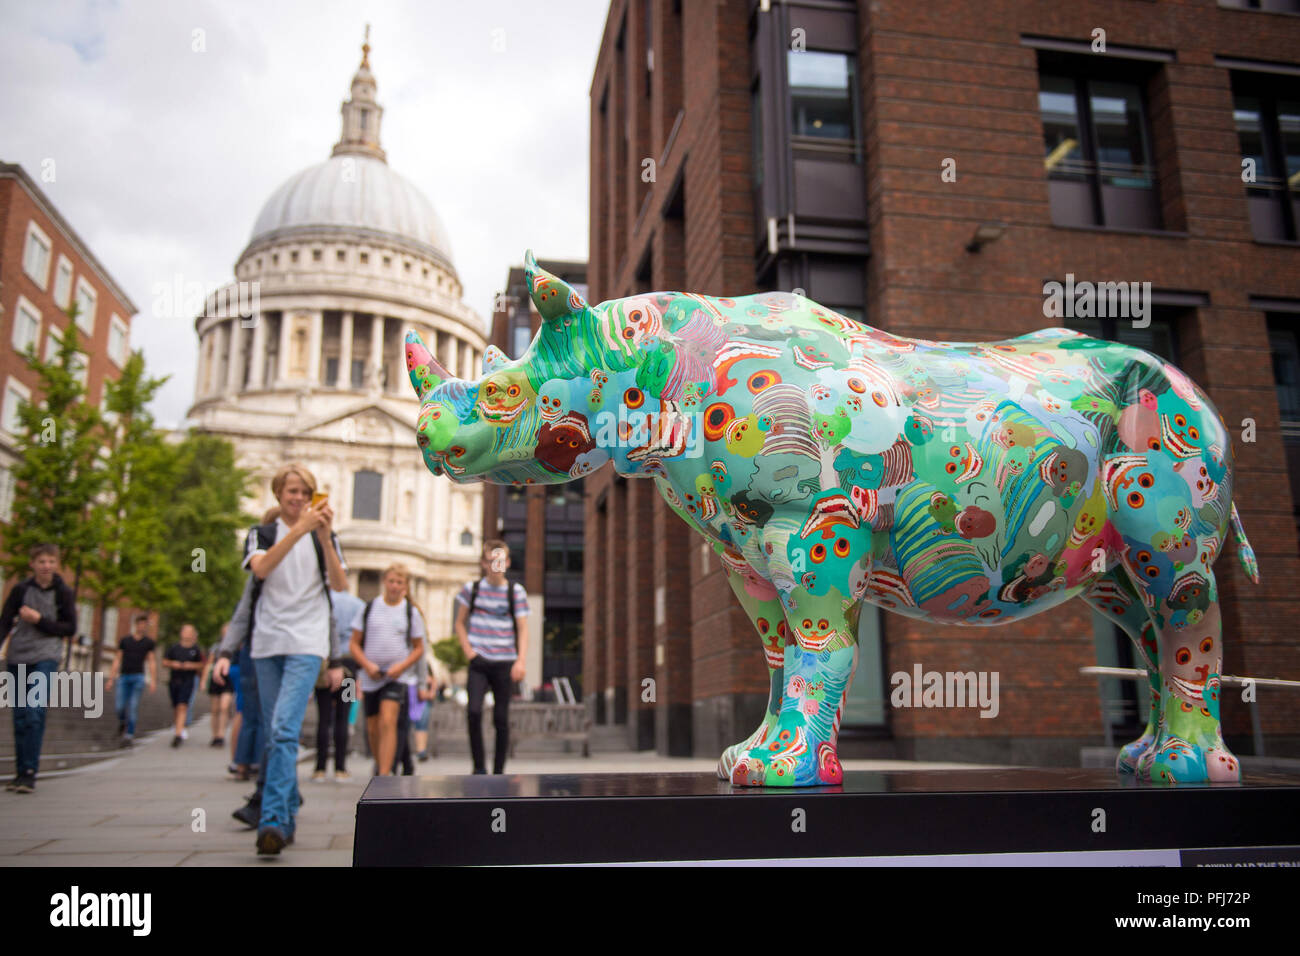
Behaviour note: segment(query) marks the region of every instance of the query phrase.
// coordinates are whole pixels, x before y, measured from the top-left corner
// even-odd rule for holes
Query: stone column
[[[347,311],[342,314],[340,326],[340,344],[339,363],[340,367],[339,388],[351,389],[351,376],[353,325],[353,312]]]
[[[372,318],[370,356],[368,362],[368,385],[372,391],[382,390],[380,372],[383,362],[383,337],[385,322],[383,315],[374,315]]]
[[[317,310],[310,313],[310,330],[308,338],[307,371],[307,378],[310,383],[319,386],[322,380],[323,346],[323,311]]]
[[[257,389],[263,386],[263,374],[266,346],[266,330],[267,318],[264,313],[259,313],[254,318],[254,324],[252,328],[252,345],[249,359],[251,363],[249,382],[249,389]]]
[[[230,355],[225,386],[227,393],[234,393],[238,391],[242,383],[242,374],[241,364],[243,335],[241,318],[237,317],[230,321]]]
[[[279,349],[277,357],[277,363],[274,378],[274,382],[282,384],[287,381],[291,346],[291,329],[293,325],[293,313],[286,310],[281,313],[279,336]]]

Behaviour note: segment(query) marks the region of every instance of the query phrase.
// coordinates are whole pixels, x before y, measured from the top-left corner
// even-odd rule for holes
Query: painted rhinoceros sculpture
[[[1226,429],[1204,393],[1181,372],[1145,351],[1056,328],[988,344],[907,339],[872,329],[795,294],[765,293],[735,299],[659,292],[589,305],[568,284],[540,269],[528,253],[526,281],[544,323],[523,357],[513,362],[490,346],[478,381],[453,380],[414,333],[406,340],[408,371],[422,404],[417,438],[429,470],[457,482],[557,483],[589,474],[610,460],[621,474],[652,478],[671,508],[711,542],[762,642],[772,686],[762,726],[721,754],[718,775],[740,785],[799,786],[841,783],[836,736],[857,658],[856,627],[864,600],[909,617],[946,624],[992,626],[1039,614],[1077,596],[1120,626],[1137,645],[1151,685],[1152,710],[1143,735],[1119,751],[1116,770],[1160,782],[1237,780],[1240,766],[1222,740],[1219,717],[1221,621],[1212,566],[1232,525],[1245,572],[1257,581],[1254,558],[1232,504],[1232,455]]]

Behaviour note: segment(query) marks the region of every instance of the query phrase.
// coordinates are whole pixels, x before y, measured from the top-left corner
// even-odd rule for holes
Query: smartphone
[[[328,493],[318,492],[312,494],[311,505],[311,509],[317,509],[329,498]]]

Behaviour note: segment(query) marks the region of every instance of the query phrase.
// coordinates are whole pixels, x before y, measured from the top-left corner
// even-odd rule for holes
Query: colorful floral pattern
[[[1223,743],[1217,706],[1223,641],[1213,566],[1231,526],[1245,573],[1257,581],[1256,563],[1232,504],[1232,452],[1227,430],[1205,394],[1180,371],[1145,351],[1056,328],[988,344],[905,339],[863,325],[799,296],[773,292],[731,299],[679,293],[646,294],[589,306],[569,285],[539,268],[529,252],[525,272],[543,327],[517,362],[489,347],[478,381],[452,380],[414,332],[407,340],[408,371],[422,403],[417,439],[429,470],[458,482],[555,483],[587,475],[611,460],[620,474],[652,478],[669,505],[712,544],[760,637],[771,680],[767,714],[753,735],[723,752],[718,773],[738,785],[823,786],[843,781],[835,741],[856,662],[858,612],[864,600],[909,617],[948,624],[987,627],[1039,614],[1077,596],[1114,621],[1132,637],[1148,672],[1153,706],[1145,733],[1120,751],[1116,769],[1156,782],[1239,780],[1239,764]]]

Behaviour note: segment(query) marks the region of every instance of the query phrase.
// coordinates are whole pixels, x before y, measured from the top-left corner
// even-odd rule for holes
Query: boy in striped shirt
[[[475,774],[486,774],[482,727],[482,712],[484,697],[489,686],[493,690],[495,739],[494,774],[503,774],[509,743],[509,725],[508,708],[514,682],[524,679],[528,637],[526,618],[528,612],[527,595],[522,585],[508,581],[505,574],[510,565],[509,549],[503,540],[485,542],[481,564],[485,575],[477,581],[465,583],[456,598],[457,609],[455,632],[469,661],[467,686],[469,735]]]

